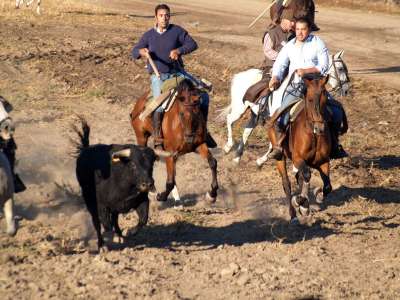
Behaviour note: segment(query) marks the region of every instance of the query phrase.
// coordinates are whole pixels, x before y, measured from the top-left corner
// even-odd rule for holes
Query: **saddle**
[[[174,102],[176,95],[175,89],[185,78],[178,76],[165,80],[162,85],[161,90],[161,94],[155,99],[152,94],[148,96],[145,107],[141,114],[139,115],[139,119],[143,121],[147,117],[153,113],[160,105],[163,105],[164,111],[168,111]]]

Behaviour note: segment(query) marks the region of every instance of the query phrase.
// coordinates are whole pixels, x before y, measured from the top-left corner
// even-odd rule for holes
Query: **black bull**
[[[99,250],[104,243],[101,233],[100,223],[106,232],[114,231],[118,236],[122,238],[122,233],[118,223],[118,215],[121,213],[126,213],[133,209],[137,211],[139,218],[139,223],[136,229],[139,229],[147,223],[148,217],[149,203],[148,194],[154,187],[154,181],[152,177],[154,161],[158,158],[153,150],[147,147],[132,145],[119,145],[115,144],[109,145],[99,144],[93,145],[89,145],[89,138],[90,128],[85,120],[81,119],[82,127],[82,131],[74,126],[75,132],[79,135],[80,141],[74,143],[77,148],[76,153],[78,154],[76,166],[76,175],[82,191],[82,195],[92,219],[97,234]]]

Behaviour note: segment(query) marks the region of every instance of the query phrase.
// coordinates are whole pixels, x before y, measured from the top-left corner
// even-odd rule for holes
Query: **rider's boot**
[[[162,132],[161,128],[162,122],[163,112],[161,111],[162,112],[155,110],[157,111],[154,111],[152,119],[154,144],[154,149],[162,149],[163,145]]]
[[[277,121],[274,126],[275,143],[272,143],[273,148],[272,152],[268,155],[269,158],[278,160],[282,159],[283,154],[283,150],[281,145],[285,137],[285,132],[286,132],[285,128],[281,125],[279,121]]]
[[[330,157],[332,159],[339,159],[344,158],[349,156],[342,146],[342,145],[339,144],[339,135],[337,131],[336,130],[332,130],[335,132],[332,132],[332,145]]]
[[[206,128],[206,143],[208,148],[215,148],[217,147],[217,143],[216,142],[213,138],[209,132],[207,126]],[[208,105],[200,105],[200,109],[204,117],[206,123],[207,125],[208,113]]]

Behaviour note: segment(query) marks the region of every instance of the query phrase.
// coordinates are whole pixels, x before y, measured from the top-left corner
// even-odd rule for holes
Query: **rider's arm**
[[[148,42],[147,33],[145,33],[141,38],[137,44],[134,47],[131,54],[134,59],[138,59],[141,58],[143,53],[141,55],[140,50],[143,49],[148,49]]]
[[[198,46],[195,40],[191,37],[187,31],[180,27],[178,27],[179,31],[178,39],[181,45],[178,49],[177,47],[178,53],[180,55],[188,54],[194,51],[198,48]]]
[[[321,39],[317,37],[316,40],[317,51],[318,63],[315,67],[321,75],[325,75],[328,73],[329,65],[329,57],[328,50],[325,44]]]
[[[264,38],[263,51],[265,56],[272,61],[275,61],[278,55],[278,52],[273,49],[273,43],[270,37],[269,33],[267,33]]]
[[[272,69],[272,76],[276,77],[280,82],[284,78],[282,78],[285,72],[289,65],[290,60],[289,57],[289,52],[288,50],[290,46],[290,44],[286,44],[281,50],[279,53],[275,62]]]

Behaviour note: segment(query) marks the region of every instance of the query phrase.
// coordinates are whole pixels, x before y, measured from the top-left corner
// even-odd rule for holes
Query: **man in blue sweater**
[[[157,76],[149,63],[147,64],[147,68],[151,76],[151,86],[153,97],[156,98],[161,94],[161,86],[164,81],[174,76],[182,76],[191,80],[196,81],[191,75],[184,71],[184,67],[182,59],[182,55],[188,54],[196,50],[198,46],[191,36],[182,27],[169,23],[170,19],[170,8],[165,4],[160,4],[155,7],[155,17],[156,23],[155,27],[145,32],[138,43],[134,47],[132,51],[132,56],[136,59],[143,58],[147,59],[151,56],[160,74],[160,77]],[[160,105],[153,115],[153,133],[155,148],[162,147],[161,125],[163,113],[163,109]],[[201,100],[201,108],[207,119],[209,96],[204,94]],[[207,133],[208,145],[211,138]]]

